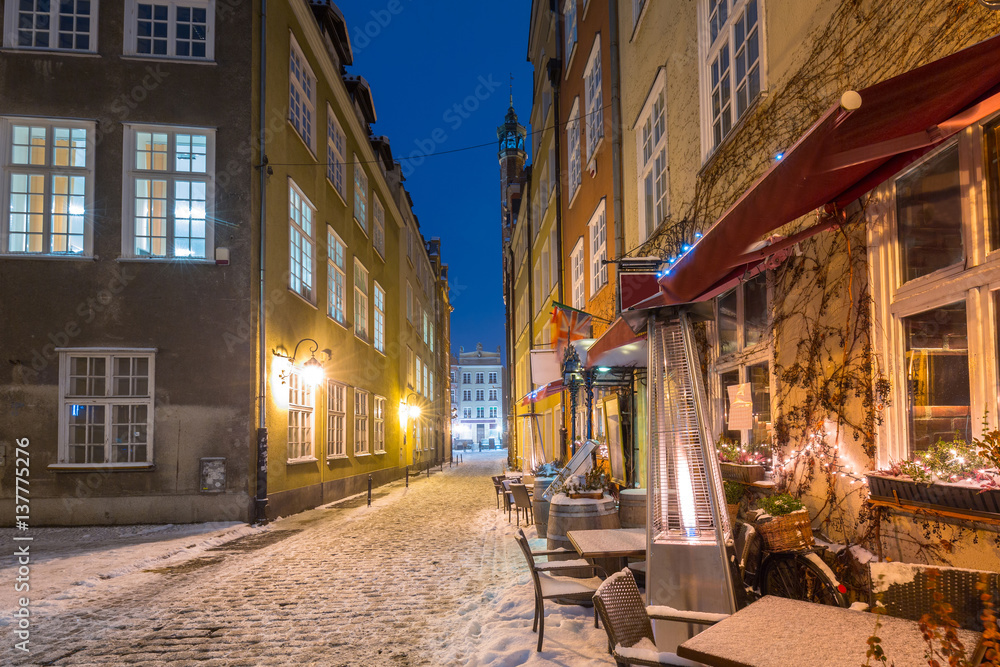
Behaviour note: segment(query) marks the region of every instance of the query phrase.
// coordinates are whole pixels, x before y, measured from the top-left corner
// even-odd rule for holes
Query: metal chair
[[[623,667],[630,665],[648,665],[656,667],[662,665],[689,665],[696,664],[669,653],[659,652],[656,647],[650,619],[711,625],[725,617],[725,614],[699,614],[677,610],[667,607],[646,607],[630,570],[626,568],[613,574],[604,581],[593,596],[595,608],[603,623],[609,639],[609,649],[618,666]]]
[[[500,483],[502,488],[504,501],[504,508],[507,512],[508,516],[508,522],[511,520],[511,512],[514,507],[514,500],[511,488],[511,481],[507,479],[501,478],[502,480]]]
[[[517,518],[517,524],[519,527],[520,515],[521,511],[524,511],[526,521],[526,525],[529,525],[529,513],[531,517],[530,523],[534,523],[532,502],[525,485],[514,483],[510,485]]]
[[[603,569],[593,565],[582,559],[536,563],[535,557],[568,553],[563,549],[548,551],[532,551],[526,537],[521,529],[517,529],[515,538],[524,555],[532,577],[535,593],[535,605],[532,631],[538,633],[537,652],[542,650],[544,627],[544,601],[553,599],[574,601],[581,606],[592,606],[594,594],[600,583],[596,577],[584,579],[556,576],[561,570],[587,568],[597,575],[605,574]],[[597,613],[595,609],[595,627],[599,627]]]
[[[493,476],[491,478],[493,482],[495,490],[497,503],[497,509],[500,510],[500,499],[503,489],[501,485],[501,481],[505,478],[501,475]]]

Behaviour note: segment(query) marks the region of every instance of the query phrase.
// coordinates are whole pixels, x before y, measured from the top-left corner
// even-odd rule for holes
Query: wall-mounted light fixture
[[[297,343],[291,356],[278,350],[274,351],[275,356],[281,357],[287,360],[292,367],[296,365],[297,352],[301,344],[308,341],[311,344],[310,349],[310,359],[306,360],[302,365],[302,374],[304,382],[310,386],[314,386],[320,384],[323,380],[325,375],[322,364],[315,357],[315,353],[319,350],[318,344],[314,339],[308,338],[304,338]],[[290,370],[286,368],[281,370],[279,374],[282,384],[286,384]]]

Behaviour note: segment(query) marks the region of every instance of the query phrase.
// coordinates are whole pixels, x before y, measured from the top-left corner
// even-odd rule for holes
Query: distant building
[[[498,445],[506,442],[504,410],[506,389],[500,351],[484,352],[481,344],[477,344],[476,352],[460,352],[457,358],[452,357],[451,378],[453,415],[452,433],[456,442],[487,443],[492,437]]]

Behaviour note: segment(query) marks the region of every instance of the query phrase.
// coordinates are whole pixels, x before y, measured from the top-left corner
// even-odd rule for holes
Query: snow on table
[[[866,663],[867,639],[875,633],[877,622],[881,624],[878,634],[890,665],[925,665],[924,653],[926,647],[917,622],[913,621],[771,596],[767,596],[685,642],[678,649],[678,655],[709,664],[725,664],[737,667],[788,667],[792,665],[823,665],[827,667],[856,667]],[[960,629],[957,634],[969,653],[974,650],[980,633]]]

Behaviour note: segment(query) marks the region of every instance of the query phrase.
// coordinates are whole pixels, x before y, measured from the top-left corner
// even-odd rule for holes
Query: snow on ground
[[[506,452],[465,453],[463,465],[411,480],[408,489],[401,482],[377,489],[371,508],[358,501],[334,504],[278,520],[264,527],[222,524],[32,529],[32,654],[13,653],[10,642],[0,649],[0,664],[187,664],[256,665],[423,665],[612,667],[604,629],[594,629],[593,609],[547,602],[543,652],[535,652],[537,637],[531,630],[534,601],[530,576],[505,512],[498,510],[490,475],[501,471]],[[14,609],[13,585],[3,584],[0,604]],[[4,582],[12,582],[16,572],[8,555],[0,572]],[[541,545],[532,526],[526,531],[536,547]],[[9,625],[10,615],[3,615],[0,626]]]

